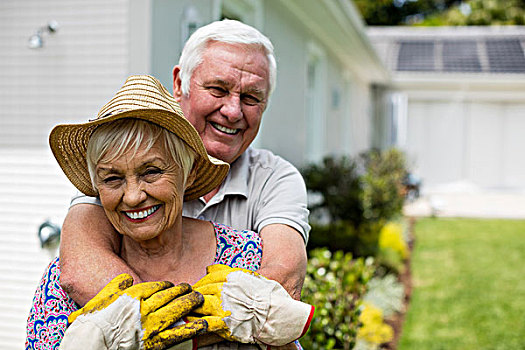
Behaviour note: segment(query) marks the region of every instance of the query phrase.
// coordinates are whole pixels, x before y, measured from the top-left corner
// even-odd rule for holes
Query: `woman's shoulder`
[[[217,250],[215,259],[215,263],[225,264],[231,267],[236,267],[248,269],[254,271],[259,269],[262,256],[262,241],[258,233],[250,230],[237,230],[222,224],[212,222],[215,230],[217,245]]]

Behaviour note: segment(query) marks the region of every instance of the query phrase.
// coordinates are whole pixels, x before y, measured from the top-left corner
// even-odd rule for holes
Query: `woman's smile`
[[[150,207],[136,210],[132,210],[122,211],[123,212],[125,217],[130,221],[135,222],[142,222],[147,220],[156,213],[161,206],[162,205],[155,205]]]

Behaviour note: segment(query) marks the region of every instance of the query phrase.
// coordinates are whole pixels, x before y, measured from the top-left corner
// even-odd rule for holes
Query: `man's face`
[[[174,95],[179,102],[186,118],[191,122],[198,132],[209,154],[226,162],[231,163],[237,159],[247,148],[255,138],[259,129],[262,116],[267,104],[269,85],[269,64],[263,50],[256,46],[210,42],[203,54],[201,64],[196,67],[191,77],[190,84],[189,96],[182,95],[177,67],[174,71]]]

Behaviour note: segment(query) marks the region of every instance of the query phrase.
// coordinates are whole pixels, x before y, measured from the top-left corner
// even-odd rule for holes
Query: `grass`
[[[397,350],[468,350],[472,349],[509,350],[525,350],[525,221],[519,220],[447,219],[428,219],[420,219],[415,226],[415,245],[412,257],[412,274],[414,289],[399,345]]]

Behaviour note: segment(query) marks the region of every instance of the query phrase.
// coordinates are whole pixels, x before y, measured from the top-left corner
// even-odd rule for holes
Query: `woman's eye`
[[[162,174],[162,170],[158,168],[149,168],[145,170],[143,174],[144,177],[149,178],[155,177],[161,174]]]
[[[109,184],[114,183],[118,181],[120,181],[121,178],[117,176],[109,176],[105,178],[104,177],[103,181],[105,184]]]

